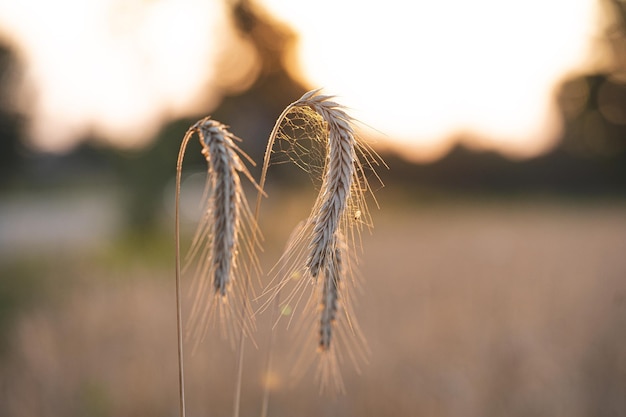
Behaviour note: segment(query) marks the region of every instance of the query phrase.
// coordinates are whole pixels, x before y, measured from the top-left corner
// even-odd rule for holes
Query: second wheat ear
[[[344,384],[338,366],[348,356],[356,367],[365,359],[367,350],[364,339],[352,312],[352,295],[356,282],[356,264],[355,249],[361,248],[361,231],[373,227],[365,196],[372,193],[368,178],[372,176],[379,180],[374,168],[385,164],[378,155],[356,135],[353,120],[347,113],[344,107],[333,101],[333,97],[320,94],[318,89],[307,93],[286,108],[278,119],[269,139],[261,175],[260,186],[264,185],[271,159],[281,155],[310,173],[319,188],[317,197],[308,217],[294,233],[274,271],[274,277],[265,291],[265,307],[283,291],[288,294],[280,297],[280,312],[292,312],[289,322],[297,312],[301,321],[298,329],[310,329],[302,351],[316,351],[319,358],[317,373],[321,389],[344,390]],[[302,362],[294,368],[300,372],[308,366]],[[307,361],[307,355],[303,353],[300,360]]]

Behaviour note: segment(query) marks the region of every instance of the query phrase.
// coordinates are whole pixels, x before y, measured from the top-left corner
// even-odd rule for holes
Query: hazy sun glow
[[[137,146],[152,137],[162,125],[164,118],[191,114],[201,106],[216,105],[220,97],[218,93],[211,95],[211,89],[202,88],[215,80],[218,59],[222,53],[223,35],[234,31],[226,20],[223,2],[216,0],[50,0],[0,1],[0,35],[16,47],[27,69],[26,82],[35,97],[23,104],[32,118],[31,135],[36,144],[44,149],[61,150],[72,145],[83,136],[92,132],[110,140],[119,146]]]
[[[292,74],[312,87],[324,87],[327,93],[338,95],[360,121],[382,134],[381,144],[389,144],[415,160],[431,160],[441,155],[461,136],[474,147],[493,149],[515,156],[531,156],[550,147],[562,128],[554,97],[555,88],[566,74],[582,70],[588,59],[592,35],[596,34],[596,4],[594,0],[528,0],[524,1],[478,0],[417,1],[391,0],[372,2],[324,0],[301,2],[290,0],[257,0],[300,34],[299,46],[290,59]],[[39,146],[49,149],[66,149],[90,131],[123,146],[136,146],[151,137],[168,118],[190,115],[217,105],[225,88],[244,88],[255,68],[250,47],[237,36],[226,16],[224,0],[0,0],[0,38],[15,46],[27,68],[26,83],[31,89],[24,102],[32,122],[31,135]],[[232,49],[233,38],[239,47]]]
[[[314,2],[296,2],[288,0],[265,0],[271,12],[293,25],[301,35],[299,48],[293,61],[299,63],[294,74],[335,94],[352,107],[360,120],[383,133],[402,153],[415,159],[426,160],[439,156],[462,134],[475,138],[471,145],[496,149],[512,155],[523,156],[536,154],[550,146],[559,133],[560,122],[553,96],[555,85],[569,72],[580,70],[588,55],[596,14],[593,0],[531,0],[512,2],[497,0],[479,0],[417,1],[391,0],[372,2],[321,0]]]

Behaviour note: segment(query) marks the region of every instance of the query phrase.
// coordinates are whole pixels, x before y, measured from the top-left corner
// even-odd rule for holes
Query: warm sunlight
[[[47,150],[62,150],[73,145],[80,137],[93,132],[123,147],[139,146],[159,131],[165,118],[194,114],[200,106],[216,106],[221,96],[215,72],[228,44],[224,41],[234,30],[226,19],[223,2],[216,0],[163,0],[155,1],[133,0],[56,0],[52,2],[32,0],[17,2],[0,2],[0,37],[19,49],[19,55],[27,70],[25,82],[31,91],[22,107],[27,107],[33,122],[30,133],[36,145]],[[234,67],[242,72],[231,71],[232,84],[236,84],[249,68],[249,61]],[[216,86],[208,90],[214,95],[207,95],[206,84]]]
[[[595,3],[591,0],[567,0],[508,2],[496,0],[463,0],[406,2],[402,0],[389,0],[382,2],[340,2],[329,0],[302,3],[285,0],[265,0],[271,12],[293,25],[301,33],[300,46],[293,61],[298,65],[293,74],[316,86],[323,86],[351,105],[361,121],[381,132],[404,154],[411,152],[413,159],[426,160],[441,156],[460,135],[476,139],[468,145],[497,149],[513,156],[530,156],[548,148],[556,138],[560,129],[560,122],[553,96],[555,85],[568,73],[581,69],[588,57],[596,16]]]
[[[561,123],[553,92],[564,77],[588,67],[592,36],[596,34],[597,6],[593,0],[532,0],[520,2],[450,0],[445,2],[388,0],[384,2],[262,0],[260,4],[299,33],[299,48],[289,57],[292,74],[311,88],[322,87],[352,108],[351,112],[377,136],[381,145],[389,144],[414,160],[431,160],[443,154],[461,137],[469,146],[497,150],[514,157],[532,156],[548,149],[559,136]],[[236,35],[225,11],[227,2],[216,0],[102,0],[12,1],[0,0],[0,39],[15,47],[27,71],[24,81],[28,91],[19,101],[32,121],[30,134],[37,145],[45,149],[64,150],[92,132],[121,146],[141,146],[170,118],[195,115],[217,106],[224,92],[245,88],[255,70],[250,46]]]

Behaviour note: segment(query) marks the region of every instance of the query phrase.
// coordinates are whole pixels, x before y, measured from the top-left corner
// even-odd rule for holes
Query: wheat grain
[[[319,384],[320,392],[345,392],[345,386],[340,368],[347,358],[359,373],[362,364],[367,361],[368,352],[367,345],[354,315],[354,296],[356,268],[353,254],[350,253],[342,234],[338,233],[336,241],[331,244],[334,250],[326,269],[320,276],[316,285],[305,287],[313,289],[302,310],[302,314],[297,318],[296,337],[299,346],[304,346],[298,351],[292,374],[296,380],[301,379],[310,367],[315,363],[315,378]]]
[[[321,311],[319,335],[319,346],[321,350],[329,350],[332,337],[332,327],[337,317],[339,292],[338,286],[343,273],[342,269],[343,265],[341,258],[341,250],[333,244],[335,248],[334,253],[334,259],[328,262],[323,284],[321,306]]]
[[[354,143],[352,130],[349,125],[342,126],[336,125],[337,121],[344,121],[342,112],[338,110],[322,112],[327,106],[311,104],[312,108],[321,114],[326,115],[325,120],[329,119],[328,162],[327,173],[324,177],[323,186],[320,196],[321,202],[319,209],[315,214],[310,250],[310,255],[305,265],[315,279],[318,275],[320,268],[327,266],[329,262],[327,258],[333,251],[331,243],[334,239],[346,207],[352,185],[354,168]]]

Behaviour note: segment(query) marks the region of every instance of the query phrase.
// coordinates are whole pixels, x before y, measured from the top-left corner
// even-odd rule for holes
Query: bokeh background
[[[195,120],[210,114],[244,139],[242,148],[260,163],[274,121],[285,106],[311,88],[323,87],[349,106],[361,123],[360,133],[389,164],[378,171],[385,187],[373,182],[380,209],[370,200],[375,229],[362,237],[361,288],[355,310],[372,354],[360,374],[345,366],[346,395],[320,397],[310,373],[296,384],[289,378],[292,354],[299,349],[281,326],[276,333],[270,407],[271,416],[626,416],[626,4],[619,0],[496,2],[313,2],[309,4],[275,0],[163,0],[21,1],[0,0],[0,416],[177,416],[173,219],[175,163],[182,135]],[[210,337],[187,357],[188,415],[231,416],[236,354],[218,337]],[[293,225],[306,216],[313,194],[309,180],[282,167],[271,172],[260,221],[265,237],[261,262],[267,271],[276,261]],[[260,315],[255,345],[246,349],[241,415],[259,415],[270,321]],[[183,246],[188,245],[198,214],[204,164],[195,142],[186,157],[183,187]]]

